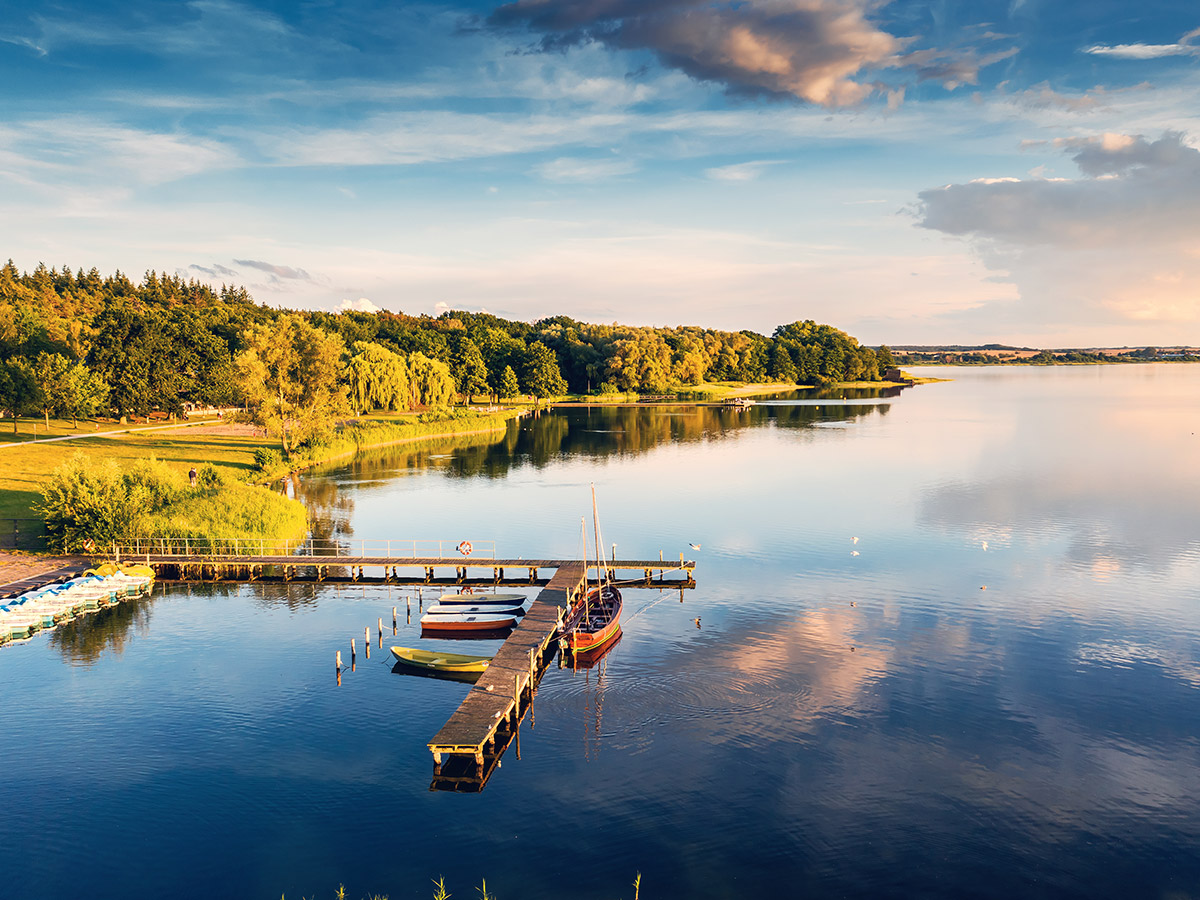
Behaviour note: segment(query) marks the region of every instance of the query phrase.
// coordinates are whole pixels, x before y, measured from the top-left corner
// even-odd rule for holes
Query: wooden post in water
[[[356,658],[356,648],[355,641],[352,637],[351,644],[351,665],[353,666],[355,662]]]
[[[364,643],[366,659],[370,660],[371,643],[369,626],[364,627]]]
[[[392,611],[392,631],[394,637],[397,633],[397,610],[395,606],[393,606]]]

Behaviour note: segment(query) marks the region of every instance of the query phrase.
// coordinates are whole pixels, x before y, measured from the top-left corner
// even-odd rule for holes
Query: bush
[[[153,458],[138,461],[123,471],[112,458],[97,463],[80,453],[56,468],[42,488],[43,502],[34,509],[45,518],[50,549],[61,552],[88,551],[90,542],[98,547],[153,536],[192,538],[199,542],[249,538],[299,540],[308,529],[304,504],[263,488],[252,487],[231,479],[224,470],[207,463],[199,470],[196,489],[188,488],[184,474]]]
[[[254,455],[254,460],[255,464],[260,471],[272,471],[278,469],[282,464],[282,458],[280,452],[272,448],[260,448],[255,450]]]
[[[89,541],[99,545],[145,534],[149,516],[173,503],[183,489],[183,476],[164,463],[152,458],[138,462],[124,471],[111,458],[96,464],[80,452],[54,470],[42,488],[42,501],[34,509],[45,518],[50,549],[62,552],[79,552]]]
[[[198,472],[197,485],[202,491],[213,492],[229,485],[229,480],[224,472],[211,464],[204,464]]]

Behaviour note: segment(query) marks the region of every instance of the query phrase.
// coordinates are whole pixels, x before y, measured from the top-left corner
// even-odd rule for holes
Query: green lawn
[[[236,479],[246,480],[255,472],[254,450],[275,445],[272,439],[197,431],[191,429],[138,432],[104,437],[102,433],[77,440],[19,445],[0,446],[0,517],[18,518],[35,517],[30,508],[40,499],[39,485],[62,462],[79,451],[95,459],[112,458],[120,464],[152,456],[170,463],[183,471],[207,462],[227,468]]]

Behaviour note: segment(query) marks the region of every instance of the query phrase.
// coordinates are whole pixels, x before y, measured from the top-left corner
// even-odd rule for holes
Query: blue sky
[[[525,320],[564,313],[589,321],[759,330],[806,317],[837,325],[868,343],[1007,342],[1059,346],[1200,342],[1200,9],[1192,2],[872,2],[868,0],[521,0],[511,3],[259,2],[68,2],[0,4],[6,26],[0,38],[0,252],[28,270],[40,262],[138,274],[150,269],[246,285],[258,301],[295,308],[383,308],[417,314],[467,308]]]

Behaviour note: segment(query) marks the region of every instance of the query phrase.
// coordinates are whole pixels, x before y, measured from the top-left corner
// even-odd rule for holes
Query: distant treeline
[[[1150,347],[1117,351],[1063,350],[1049,350],[1014,352],[1013,347],[984,353],[988,346],[977,350],[961,349],[924,349],[917,351],[894,350],[893,355],[897,365],[947,364],[960,365],[1052,365],[1139,362],[1170,360],[1185,361],[1200,361],[1200,351],[1195,348],[1162,348]]]
[[[437,317],[382,312],[294,312],[256,304],[243,287],[211,285],[151,271],[137,284],[124,275],[39,266],[31,273],[19,272],[10,260],[0,271],[0,406],[11,414],[86,417],[102,413],[145,415],[154,410],[177,414],[190,407],[244,405],[300,420],[305,406],[354,412],[442,405],[454,397],[623,393],[659,393],[708,381],[775,382],[818,385],[846,381],[877,381],[894,362],[887,347],[872,349],[832,326],[802,320],[778,327],[769,338],[751,331],[727,332],[695,327],[662,328],[588,324],[560,315],[530,324],[481,313],[447,312]]]

